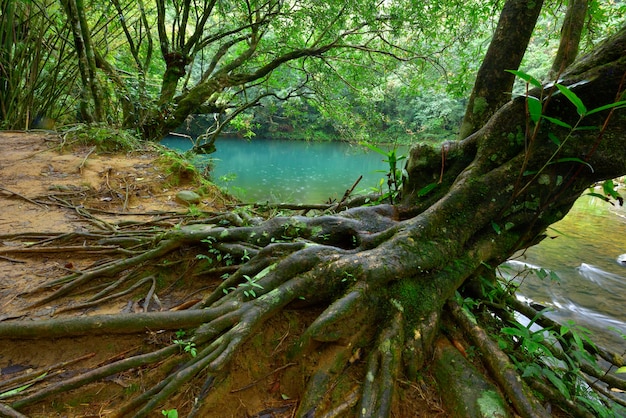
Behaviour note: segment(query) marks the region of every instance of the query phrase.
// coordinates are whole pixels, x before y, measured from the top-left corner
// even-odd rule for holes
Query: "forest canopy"
[[[254,2],[128,1],[96,2],[68,0],[2,1],[0,20],[2,52],[0,74],[3,91],[0,107],[3,129],[41,128],[54,122],[58,126],[82,122],[99,122],[135,131],[147,139],[159,139],[176,128],[195,137],[204,133],[211,141],[221,133],[309,139],[331,139],[401,141],[452,139],[456,134],[470,88],[498,16],[499,2],[352,2],[346,4],[273,1]],[[562,16],[561,4],[546,4],[525,59],[525,69],[538,77],[546,76],[557,44]],[[592,1],[580,47],[586,50],[616,27],[614,22],[623,11],[624,4]]]

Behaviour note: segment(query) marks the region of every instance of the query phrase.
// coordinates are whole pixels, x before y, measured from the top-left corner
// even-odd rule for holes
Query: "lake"
[[[331,199],[341,199],[346,192],[362,174],[363,178],[356,187],[355,192],[370,192],[372,188],[377,186],[387,171],[387,163],[382,161],[385,157],[359,145],[342,142],[313,142],[255,139],[251,141],[227,138],[216,141],[217,152],[206,156],[201,156],[199,161],[213,160],[212,180],[220,186],[225,187],[234,195],[245,202],[298,203],[323,203]],[[191,142],[187,139],[171,136],[162,141],[163,145],[180,150],[187,150],[191,148]],[[399,152],[407,153],[407,147],[402,147]]]
[[[548,231],[550,237],[507,263],[509,270],[503,269],[503,274],[512,277],[514,272],[526,267],[549,269],[557,274],[560,280],[556,283],[547,278],[542,280],[532,274],[522,279],[519,294],[552,309],[547,315],[559,320],[573,320],[592,331],[608,348],[621,353],[626,345],[619,333],[626,334],[626,313],[623,308],[626,297],[626,268],[617,263],[616,258],[626,252],[626,210],[588,196],[582,196],[567,216]],[[216,183],[226,188],[245,202],[323,203],[330,198],[340,199],[361,174],[363,178],[355,190],[368,191],[379,183],[387,169],[383,156],[357,145],[336,142],[324,143],[310,143],[297,141],[221,139],[216,144],[218,152],[202,158],[205,164],[210,157],[214,164],[213,177]],[[168,137],[163,144],[180,150],[190,149],[191,144],[187,139]],[[405,147],[400,153],[406,153]]]

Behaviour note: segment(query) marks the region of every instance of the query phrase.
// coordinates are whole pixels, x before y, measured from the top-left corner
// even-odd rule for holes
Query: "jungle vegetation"
[[[167,0],[99,3],[80,0],[2,2],[3,119],[6,127],[27,126],[34,114],[77,115],[82,122],[113,124],[137,131],[144,139],[154,140],[185,123],[194,113],[213,116],[209,137],[215,138],[230,124],[254,129],[250,112],[260,105],[270,118],[274,99],[294,98],[327,113],[338,131],[367,132],[370,124],[359,125],[363,119],[388,123],[379,117],[383,106],[424,114],[419,101],[445,92],[457,98],[469,92],[457,138],[434,147],[420,142],[418,133],[405,166],[390,166],[394,195],[370,205],[347,201],[321,212],[263,218],[244,210],[218,214],[198,224],[162,230],[149,227],[139,234],[113,230],[62,238],[88,247],[104,240],[124,250],[124,257],[52,281],[32,295],[33,304],[74,304],[92,280],[115,280],[100,297],[104,303],[124,277],[133,283],[158,271],[164,258],[176,255],[191,269],[196,259],[205,260],[202,277],[218,283],[188,310],[28,321],[12,320],[0,323],[0,338],[61,338],[94,333],[138,333],[146,329],[185,330],[168,344],[124,358],[8,402],[7,408],[19,411],[62,392],[138,367],[162,377],[144,391],[121,401],[114,416],[146,416],[164,408],[171,397],[187,392],[193,401],[185,414],[198,417],[227,378],[232,360],[272,320],[287,321],[287,314],[313,317],[296,337],[283,361],[297,363],[306,383],[292,412],[299,417],[338,416],[387,417],[398,404],[404,382],[419,382],[427,371],[436,375],[450,413],[469,416],[487,406],[496,414],[548,418],[554,409],[567,416],[617,416],[624,412],[623,353],[609,353],[576,327],[551,322],[538,310],[515,299],[515,286],[498,278],[497,267],[514,254],[545,239],[547,227],[561,219],[590,186],[604,181],[608,201],[621,199],[610,180],[626,173],[626,30],[622,3],[571,0],[566,7],[535,0],[418,2],[362,0],[351,2]],[[533,37],[545,36],[544,49],[550,44],[548,33],[560,35],[558,47],[520,71],[520,66]],[[471,373],[476,404],[450,396],[457,381],[465,382]],[[455,346],[471,347],[482,372],[476,372]],[[519,314],[543,328],[537,333],[518,321]],[[7,73],[21,70],[33,83]],[[285,113],[299,109],[285,104]],[[542,25],[552,19],[560,25]]]

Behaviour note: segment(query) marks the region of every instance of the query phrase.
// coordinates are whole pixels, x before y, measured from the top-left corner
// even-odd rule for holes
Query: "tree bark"
[[[560,44],[549,75],[548,76],[548,81],[554,81],[569,65],[573,63],[578,53],[580,40],[587,15],[588,4],[588,0],[570,0],[561,31]]]
[[[503,8],[498,24],[488,50],[479,70],[466,110],[460,129],[459,138],[463,139],[481,128],[499,108],[511,99],[510,93],[516,76],[504,70],[517,70],[525,52],[543,4],[542,0],[507,0]]]

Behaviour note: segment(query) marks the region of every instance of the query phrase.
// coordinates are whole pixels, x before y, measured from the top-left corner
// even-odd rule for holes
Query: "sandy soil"
[[[61,277],[70,271],[97,260],[60,253],[24,253],[19,251],[28,245],[28,236],[44,236],[48,233],[79,232],[97,229],[105,223],[114,224],[125,221],[148,221],[163,216],[165,212],[184,213],[188,209],[176,200],[176,193],[191,185],[171,186],[167,175],[154,162],[155,154],[108,155],[95,153],[91,147],[67,148],[58,135],[51,133],[0,132],[0,321],[16,317],[38,319],[51,317],[58,307],[54,304],[26,310],[32,299],[24,294],[50,278]],[[75,366],[61,368],[61,374],[70,375],[143,348],[170,342],[170,334],[158,335],[147,331],[146,335],[27,341],[3,341],[0,345],[0,394],[9,388],[2,388],[3,382],[25,372],[88,356],[92,357],[78,361]],[[102,384],[92,385],[82,393],[67,399],[60,395],[54,402],[27,409],[28,416],[36,417],[61,417],[105,416],[115,408],[110,406],[124,394],[137,390],[137,376],[118,376]],[[121,300],[116,303],[98,310],[73,312],[73,315],[119,312],[128,305],[129,300]],[[203,210],[212,210],[223,202],[217,195],[217,202],[208,197],[198,207]],[[88,212],[77,213],[84,207]]]

